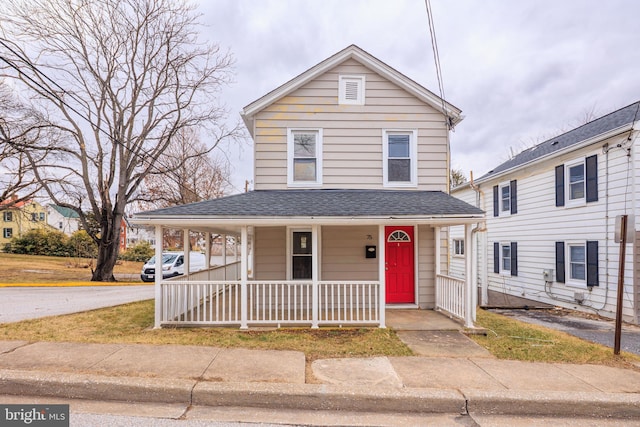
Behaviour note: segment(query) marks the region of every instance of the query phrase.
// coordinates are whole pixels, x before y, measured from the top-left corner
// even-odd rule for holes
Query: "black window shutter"
[[[515,180],[511,180],[510,183],[510,205],[511,203],[510,210],[511,208],[510,213],[512,214],[516,214],[517,212],[517,181]]]
[[[596,155],[585,158],[586,189],[586,202],[592,202],[598,200],[598,174],[597,155]]]
[[[517,242],[511,242],[511,276],[518,276],[517,257],[518,259],[517,250]]]
[[[499,189],[497,185],[493,187],[493,216],[495,217],[499,216]]]
[[[587,257],[587,286],[599,286],[598,273],[598,241],[587,241],[587,249],[586,253]]]
[[[494,242],[494,273],[500,273],[500,245],[498,242]]]
[[[555,242],[556,262],[556,281],[560,283],[565,283],[565,259],[564,242]]]
[[[564,165],[560,165],[555,168],[555,194],[556,200],[555,204],[557,207],[564,206],[565,202],[564,191]]]

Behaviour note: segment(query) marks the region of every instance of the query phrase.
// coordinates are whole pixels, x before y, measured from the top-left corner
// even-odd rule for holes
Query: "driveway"
[[[589,341],[599,343],[612,348],[614,345],[615,323],[613,320],[607,320],[583,317],[579,314],[568,314],[570,311],[540,310],[508,309],[492,309],[491,311],[528,323],[535,324],[562,331]],[[623,324],[621,339],[621,350],[640,355],[640,327],[628,324]]]
[[[56,315],[74,313],[154,298],[154,286],[99,286],[77,287],[12,287],[0,288],[0,323],[5,323]]]

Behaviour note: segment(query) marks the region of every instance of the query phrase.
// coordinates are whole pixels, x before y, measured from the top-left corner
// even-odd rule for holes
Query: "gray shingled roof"
[[[301,217],[372,216],[405,216],[409,215],[432,216],[463,215],[483,215],[483,211],[445,193],[437,191],[352,190],[260,190],[189,204],[138,213],[135,217],[169,217],[178,216],[201,217],[209,216],[220,217]]]
[[[570,131],[550,139],[520,153],[515,156],[511,159],[499,165],[489,172],[478,179],[478,181],[487,179],[504,171],[523,165],[540,158],[547,156],[571,146],[631,123],[640,117],[640,100],[630,105],[594,120]]]

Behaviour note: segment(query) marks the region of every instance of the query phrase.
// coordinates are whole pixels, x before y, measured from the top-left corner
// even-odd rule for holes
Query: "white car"
[[[162,254],[162,278],[168,278],[184,274],[184,252],[166,252]],[[147,282],[151,282],[155,280],[155,255],[142,266],[141,277],[142,281]],[[189,272],[196,272],[205,268],[205,259],[204,254],[197,252],[190,252],[190,265]]]

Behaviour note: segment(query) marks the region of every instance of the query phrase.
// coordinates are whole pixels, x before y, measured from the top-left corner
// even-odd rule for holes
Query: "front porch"
[[[412,308],[442,310],[472,328],[475,315],[475,295],[473,291],[472,250],[465,255],[466,280],[446,276],[448,251],[446,229],[452,225],[464,225],[466,242],[471,242],[472,229],[484,216],[482,211],[441,192],[377,190],[264,190],[139,214],[133,223],[155,226],[156,271],[160,271],[164,229],[182,229],[184,237],[183,248],[191,248],[190,233],[195,232],[205,244],[205,271],[190,273],[187,267],[184,276],[168,280],[156,273],[155,301],[155,327],[172,326],[235,326],[244,329],[257,326],[374,326],[385,328],[387,309]],[[222,243],[232,238],[239,246],[235,263],[222,262],[222,266],[210,266],[212,235],[220,235]],[[187,249],[184,253],[185,267],[190,265]]]

